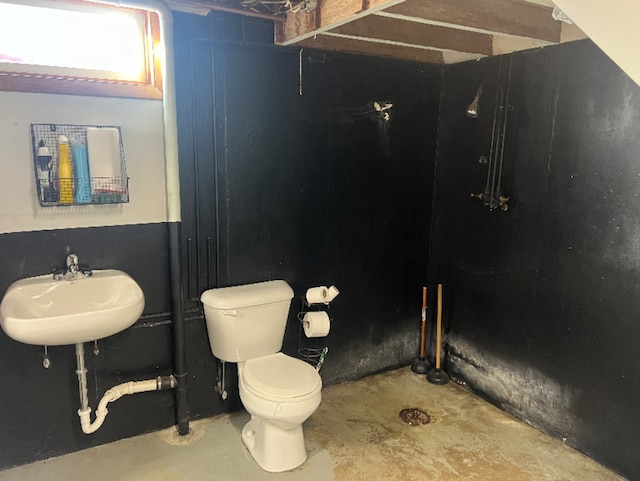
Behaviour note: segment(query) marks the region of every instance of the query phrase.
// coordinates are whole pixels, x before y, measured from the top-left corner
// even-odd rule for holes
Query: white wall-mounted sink
[[[9,287],[0,305],[0,325],[6,334],[20,342],[37,345],[63,345],[80,343],[102,338],[115,334],[131,326],[139,319],[144,307],[144,295],[138,284],[127,274],[118,270],[94,270],[92,276],[74,280],[54,280],[51,274],[18,280]]]

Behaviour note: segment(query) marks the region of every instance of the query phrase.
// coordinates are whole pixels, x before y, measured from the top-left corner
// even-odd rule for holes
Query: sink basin
[[[52,274],[18,280],[9,287],[0,305],[0,325],[6,334],[20,342],[37,345],[62,345],[80,343],[102,338],[115,334],[131,326],[139,319],[144,307],[144,295],[138,284],[127,274],[118,270],[94,270],[92,276],[74,280],[54,280]]]

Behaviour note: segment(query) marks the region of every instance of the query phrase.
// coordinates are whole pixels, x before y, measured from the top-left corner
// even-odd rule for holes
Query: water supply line
[[[485,188],[482,193],[471,193],[471,197],[475,197],[483,201],[483,204],[493,210],[498,208],[503,211],[507,211],[509,198],[502,193],[502,181],[503,165],[505,141],[509,108],[509,96],[511,80],[511,63],[510,61],[506,93],[500,81],[500,75],[496,78],[488,78],[481,83],[472,101],[466,108],[467,117],[475,119],[479,113],[479,102],[484,90],[488,86],[495,86],[496,90],[492,123],[490,148]],[[481,162],[486,158],[481,157]]]
[[[81,407],[77,410],[80,418],[82,431],[86,434],[91,434],[97,431],[102,425],[108,413],[107,404],[115,401],[126,395],[144,392],[171,389],[175,388],[176,384],[176,380],[174,376],[160,376],[155,379],[144,380],[140,381],[131,381],[117,385],[107,390],[101,399],[96,410],[96,419],[91,423],[91,408],[89,407],[87,385],[87,372],[84,360],[84,348],[83,343],[77,343],[76,346],[77,373],[78,377],[80,400]]]
[[[479,194],[471,194],[471,197],[476,197],[482,200],[484,205],[489,207],[492,210],[496,209],[500,203],[501,192],[496,189],[496,182],[501,185],[501,179],[497,177],[498,170],[502,173],[502,159],[501,154],[503,150],[504,140],[503,121],[506,117],[506,111],[504,90],[500,81],[498,78],[490,78],[483,81],[479,87],[474,98],[467,108],[466,113],[467,117],[474,119],[478,117],[479,111],[479,102],[484,90],[487,85],[495,85],[496,91],[496,96],[494,102],[489,157],[488,155],[487,176],[484,191]]]
[[[187,435],[189,431],[189,417],[187,401],[186,340],[182,288],[181,215],[176,99],[174,58],[173,45],[173,23],[172,12],[162,0],[88,0],[94,3],[119,7],[141,9],[158,14],[161,32],[160,39],[160,52],[162,52],[163,110],[166,205],[168,229],[169,262],[170,280],[170,302],[172,317],[173,375],[177,384],[175,391],[175,407],[177,431],[181,435]]]

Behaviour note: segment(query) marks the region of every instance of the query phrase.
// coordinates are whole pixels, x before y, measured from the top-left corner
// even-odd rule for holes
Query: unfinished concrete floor
[[[240,442],[240,430],[249,417],[245,412],[222,416],[192,423],[193,434],[183,438],[176,435],[173,429],[129,439],[21,467],[0,472],[0,481],[26,480],[37,481],[80,480],[105,481],[259,481],[263,480],[346,481],[374,480],[397,481],[618,481],[625,480],[574,450],[503,413],[457,385],[433,386],[406,368],[354,382],[325,388],[320,408],[304,425],[309,460],[294,471],[283,473],[265,473],[255,464]],[[404,408],[419,408],[431,415],[431,422],[423,426],[411,426],[400,420],[399,413]]]

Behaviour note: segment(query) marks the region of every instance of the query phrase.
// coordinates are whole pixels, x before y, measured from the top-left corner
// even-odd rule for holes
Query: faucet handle
[[[81,266],[80,268],[80,272],[86,277],[91,277],[93,274],[93,270],[86,266]]]
[[[53,276],[54,280],[62,280],[64,277],[64,270],[60,268],[56,268],[54,267],[51,272]]]

